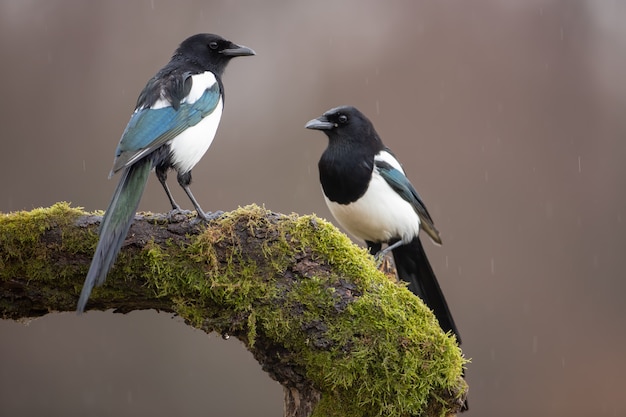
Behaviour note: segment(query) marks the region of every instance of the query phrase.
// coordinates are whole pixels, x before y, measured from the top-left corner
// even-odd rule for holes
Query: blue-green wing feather
[[[374,161],[379,174],[393,190],[397,192],[403,199],[411,204],[420,219],[422,227],[435,242],[441,243],[440,236],[428,211],[420,196],[403,172],[395,168],[387,162],[381,161]]]
[[[196,125],[205,117],[211,114],[218,105],[220,98],[219,84],[215,83],[205,91],[203,95],[193,103],[181,103],[177,110],[171,106],[155,109],[147,108],[137,110],[132,116],[123,134],[117,149],[113,172],[118,170],[135,162],[142,157],[173,139],[188,128]]]

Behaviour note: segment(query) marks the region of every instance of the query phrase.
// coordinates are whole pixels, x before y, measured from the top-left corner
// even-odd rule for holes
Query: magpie
[[[98,244],[81,292],[77,307],[79,313],[83,312],[93,287],[102,285],[117,256],[130,227],[150,173],[153,169],[167,196],[174,212],[180,211],[180,206],[175,202],[166,182],[168,170],[172,169],[177,172],[177,179],[196,210],[199,220],[209,220],[190,190],[192,169],[208,149],[216,133],[224,105],[224,90],[222,76],[227,65],[233,57],[255,55],[253,49],[238,45],[215,34],[196,34],[184,40],[175,51],[170,61],[149,80],[138,98],[135,109],[123,133],[116,150],[113,166],[109,176],[121,171],[121,178],[100,225]]]
[[[461,339],[439,284],[427,258],[419,234],[421,228],[437,245],[443,242],[420,196],[406,176],[401,165],[389,148],[385,146],[368,118],[353,106],[340,106],[327,111],[321,116],[308,122],[305,128],[320,130],[328,136],[328,145],[318,163],[320,181],[327,206],[338,223],[349,232],[366,243],[371,254],[381,261],[387,252],[392,252],[399,278],[408,283],[408,288],[423,300],[428,307],[432,309],[443,330],[452,332],[460,345]]]

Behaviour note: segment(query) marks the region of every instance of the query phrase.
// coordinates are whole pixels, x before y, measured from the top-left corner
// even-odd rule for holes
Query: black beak
[[[327,116],[320,116],[319,118],[313,119],[306,123],[305,128],[309,129],[320,130],[330,130],[337,126],[333,123],[329,122],[326,117]]]
[[[231,43],[230,47],[219,52],[225,55],[234,57],[237,56],[247,56],[256,55],[256,53],[250,48],[232,43]]]

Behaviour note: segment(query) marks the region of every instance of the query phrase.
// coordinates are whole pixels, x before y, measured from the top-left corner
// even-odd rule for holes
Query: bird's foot
[[[396,274],[394,265],[390,257],[386,255],[390,252],[383,250],[375,254],[374,257],[376,264],[377,269],[384,273],[386,275],[395,278]]]
[[[374,255],[374,257],[376,264],[379,269],[385,261],[386,259],[386,255],[390,252],[389,248],[385,248],[385,249],[380,251]]]
[[[197,217],[193,220],[193,224],[196,224],[200,222],[209,222],[216,219],[220,217],[224,214],[224,211],[219,210],[215,212],[209,212],[205,213],[201,211],[197,212]]]
[[[179,208],[175,208],[170,211],[167,215],[167,220],[170,222],[177,222],[182,221],[190,215],[193,213],[189,210],[183,210]]]
[[[375,261],[376,259],[377,266],[380,270],[382,264],[385,259],[386,255],[391,252],[392,252],[392,250],[400,246],[405,244],[405,242],[401,240],[400,240],[388,246],[374,255]]]

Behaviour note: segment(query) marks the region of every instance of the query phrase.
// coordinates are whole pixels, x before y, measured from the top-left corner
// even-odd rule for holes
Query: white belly
[[[216,133],[221,118],[223,105],[221,97],[216,108],[212,113],[204,118],[196,125],[185,130],[170,142],[170,148],[172,159],[172,163],[177,171],[183,173],[190,171],[196,165],[206,152],[210,146]]]
[[[393,239],[399,239],[408,242],[418,235],[420,227],[420,220],[412,206],[395,192],[378,173],[374,171],[367,191],[360,199],[353,203],[342,205],[331,201],[325,198],[328,207],[339,224],[351,234],[362,240],[374,242],[387,242]]]

